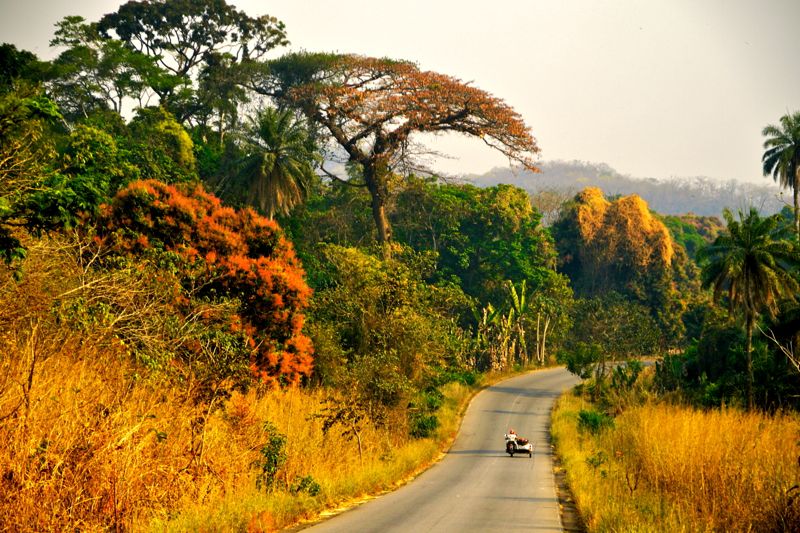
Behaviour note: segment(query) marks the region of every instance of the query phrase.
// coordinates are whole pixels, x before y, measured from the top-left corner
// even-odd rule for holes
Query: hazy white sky
[[[698,176],[767,182],[761,175],[761,129],[787,112],[800,110],[800,0],[511,0],[490,2],[473,0],[274,0],[233,0],[234,4],[251,15],[270,14],[285,22],[293,49],[346,52],[414,60],[423,68],[456,76],[504,99],[522,114],[542,147],[542,158],[606,162],[620,172],[640,177]],[[54,53],[47,47],[56,20],[76,13],[92,21],[123,3],[115,0],[0,0],[0,39],[49,58]],[[508,162],[478,142],[450,138],[438,141],[435,147],[455,157],[434,166],[444,172],[479,173]]]

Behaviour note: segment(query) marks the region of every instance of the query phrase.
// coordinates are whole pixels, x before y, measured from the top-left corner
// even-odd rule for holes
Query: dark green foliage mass
[[[727,224],[727,231],[715,239],[714,243],[702,250],[700,254],[701,260],[705,260],[702,276],[704,286],[712,288],[716,300],[726,297],[730,313],[737,311],[743,314],[746,340],[748,407],[752,409],[754,405],[753,387],[754,375],[752,356],[752,336],[759,316],[765,312],[774,317],[781,299],[795,300],[800,284],[797,279],[797,270],[800,265],[800,251],[794,243],[786,239],[786,228],[781,224],[780,215],[762,218],[754,207],[746,214],[740,210],[738,220],[734,219],[733,214],[726,210],[724,214]]]
[[[163,71],[180,79],[191,80],[191,85],[181,87],[172,84],[154,83],[149,86],[159,97],[162,103],[182,122],[188,121],[203,106],[222,111],[221,101],[211,97],[208,88],[214,84],[208,77],[228,62],[243,63],[257,60],[272,49],[288,43],[283,23],[270,16],[251,17],[223,0],[154,0],[136,1],[132,0],[122,5],[116,12],[105,15],[97,24],[97,29],[103,37],[116,37],[129,48],[147,56]],[[203,87],[198,90],[197,84],[203,71]],[[225,91],[231,97],[231,87]]]
[[[664,216],[663,221],[669,230],[674,240],[683,246],[689,258],[694,260],[698,251],[705,246],[713,241],[724,227],[723,222],[716,217],[710,216],[701,216],[689,214],[678,216],[672,215]]]
[[[0,46],[0,93],[4,93],[13,89],[15,81],[28,78],[31,74],[38,60],[35,54],[25,50],[20,50],[12,44],[3,42]]]
[[[549,235],[541,225],[539,214],[532,207],[528,195],[521,189],[506,185],[487,188],[480,188],[469,185],[448,185],[419,179],[413,181],[398,195],[396,208],[391,216],[398,241],[407,242],[417,250],[427,250],[438,254],[437,269],[433,277],[438,282],[455,281],[468,294],[483,302],[491,302],[498,306],[505,298],[505,281],[509,280],[515,283],[526,280],[534,290],[543,283],[555,263],[555,248]]]

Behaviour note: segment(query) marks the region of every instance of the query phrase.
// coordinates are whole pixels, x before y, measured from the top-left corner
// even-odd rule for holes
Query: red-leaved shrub
[[[313,348],[310,339],[302,333],[304,313],[311,291],[304,279],[304,272],[292,246],[277,223],[259,215],[251,209],[236,210],[222,205],[218,198],[205,191],[201,185],[168,185],[155,180],[135,181],[117,194],[110,205],[104,206],[100,222],[99,238],[120,252],[133,255],[155,249],[174,253],[180,258],[177,278],[185,291],[192,291],[193,296],[237,298],[240,302],[240,318],[252,348],[251,369],[262,380],[269,385],[294,384],[311,373]]]

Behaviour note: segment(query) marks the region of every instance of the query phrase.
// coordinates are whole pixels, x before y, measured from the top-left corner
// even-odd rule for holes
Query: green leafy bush
[[[439,422],[438,418],[435,414],[417,413],[412,413],[410,420],[410,435],[415,438],[425,438],[430,437],[439,426]]]
[[[578,425],[579,429],[583,431],[587,431],[593,434],[598,434],[604,429],[613,427],[614,423],[613,418],[609,416],[594,410],[581,410],[578,415],[579,420]]]
[[[275,485],[277,473],[287,460],[286,444],[287,440],[286,436],[278,431],[272,422],[266,421],[263,426],[263,430],[267,435],[267,440],[260,450],[261,457],[252,464],[258,471],[256,479],[256,485],[258,489],[264,488],[269,491],[273,489]]]
[[[320,485],[311,475],[300,477],[295,484],[290,487],[290,492],[295,495],[300,493],[305,492],[311,496],[318,496],[322,489]]]

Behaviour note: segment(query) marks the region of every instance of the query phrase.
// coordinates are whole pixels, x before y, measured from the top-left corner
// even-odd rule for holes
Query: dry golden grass
[[[591,531],[796,531],[800,524],[800,502],[793,501],[798,489],[792,489],[800,480],[799,454],[800,422],[796,414],[769,415],[731,410],[703,411],[669,405],[651,404],[629,409],[615,419],[614,428],[595,435],[578,430],[578,412],[593,407],[580,398],[568,394],[561,398],[554,413],[552,433],[578,507]]]
[[[455,431],[458,407],[470,392],[464,387],[450,385],[442,418],[447,422],[437,438],[409,441],[403,414],[388,423],[391,430],[363,429],[364,459],[361,463],[356,442],[333,430],[323,435],[320,421],[310,418],[322,408],[329,391],[293,389],[262,393],[234,394],[216,408],[194,404],[181,387],[135,377],[136,368],[108,351],[100,351],[75,335],[59,339],[39,326],[5,333],[0,391],[0,469],[0,529],[43,531],[72,529],[263,530],[279,528],[353,498],[387,489],[437,457],[443,439]],[[268,420],[287,436],[287,461],[279,473],[277,491],[257,490],[253,465],[266,438],[262,425]],[[284,488],[310,474],[323,488],[318,496],[290,495]]]

